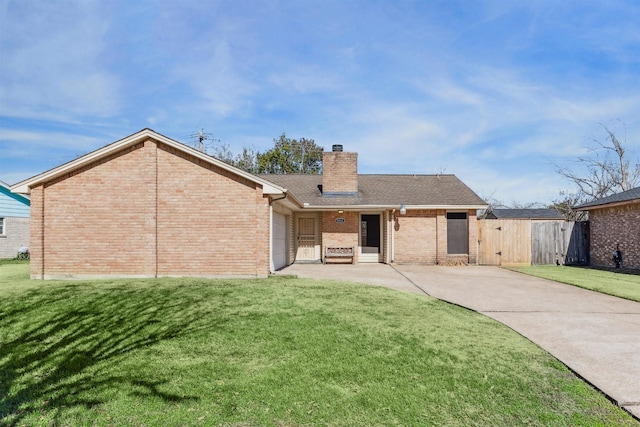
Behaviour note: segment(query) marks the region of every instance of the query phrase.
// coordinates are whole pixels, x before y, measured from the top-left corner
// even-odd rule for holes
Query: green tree
[[[259,173],[276,174],[294,174],[298,173],[313,174],[319,174],[322,170],[322,158],[323,148],[317,145],[313,139],[302,138],[298,140],[288,138],[284,132],[278,139],[274,139],[274,147],[263,153],[257,153],[257,169]]]
[[[244,147],[243,152],[235,157],[231,164],[239,168],[251,173],[258,173],[257,154],[254,150]]]

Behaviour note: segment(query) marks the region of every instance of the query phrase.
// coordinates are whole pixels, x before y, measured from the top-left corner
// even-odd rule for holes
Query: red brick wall
[[[261,189],[251,182],[167,146],[160,145],[158,152],[158,275],[267,275],[269,271],[269,214],[268,199],[262,196]]]
[[[477,219],[477,210],[469,210],[468,213],[469,240],[469,251],[468,264],[477,264],[478,260],[478,241],[479,237]]]
[[[397,263],[414,263],[435,264],[437,259],[437,231],[436,211],[430,210],[409,210],[405,215],[401,215],[396,210],[395,223],[391,225],[395,227],[393,233],[395,241],[395,254],[394,261]]]
[[[44,274],[58,276],[119,274],[124,275],[154,275],[155,268],[155,144],[137,145],[46,184],[44,191]]]
[[[323,152],[323,192],[340,192],[353,193],[358,191],[357,164],[357,153],[337,152]]]
[[[630,204],[630,205],[593,210],[589,211],[591,256],[591,264],[598,266],[614,267],[615,265],[612,260],[613,252],[618,244],[623,255],[623,267],[640,268],[640,203]]]
[[[476,211],[468,211],[469,241],[469,254],[462,256],[456,255],[452,256],[447,253],[447,219],[445,210],[409,210],[405,215],[401,215],[397,210],[395,216],[396,220],[393,233],[395,240],[394,250],[395,254],[394,261],[398,263],[418,263],[427,264],[450,263],[470,263],[475,264],[477,260],[477,242],[478,236],[476,216]]]
[[[45,184],[43,197],[39,188],[32,189],[33,204],[31,225],[33,242],[43,241],[43,245],[33,244],[31,267],[33,275],[52,277],[67,276],[231,275],[267,275],[269,271],[269,216],[268,201],[256,185],[241,178],[235,177],[196,158],[185,155],[161,144],[158,150],[155,141],[149,140]]]
[[[437,258],[436,263],[442,263],[446,261],[448,257],[447,234],[447,226],[446,211],[442,210],[437,210],[437,232]]]
[[[322,213],[322,222],[321,226],[322,234],[322,257],[324,260],[325,249],[327,246],[354,247],[356,255],[355,262],[357,262],[359,227],[359,212],[344,212],[341,214],[336,211],[326,211]],[[335,218],[345,218],[345,223],[337,223]],[[341,262],[337,258],[334,262]],[[349,259],[344,262],[352,262]]]
[[[44,248],[43,220],[44,204],[44,187],[41,185],[31,189],[30,196],[30,247],[30,274],[32,279],[39,279],[43,278]]]

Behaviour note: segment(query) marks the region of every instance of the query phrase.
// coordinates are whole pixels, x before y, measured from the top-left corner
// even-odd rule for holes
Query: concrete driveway
[[[430,296],[477,311],[506,325],[543,348],[636,417],[640,419],[640,303],[634,302],[493,267],[476,266],[452,267],[409,265],[392,266],[379,264],[339,265],[315,265],[293,264],[277,274],[290,274],[310,278],[344,280],[383,286],[398,290]]]

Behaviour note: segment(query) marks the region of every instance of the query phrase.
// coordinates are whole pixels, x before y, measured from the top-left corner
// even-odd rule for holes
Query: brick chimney
[[[342,145],[333,145],[332,152],[323,152],[323,196],[341,196],[356,195],[358,191],[357,162],[357,153],[342,152]]]

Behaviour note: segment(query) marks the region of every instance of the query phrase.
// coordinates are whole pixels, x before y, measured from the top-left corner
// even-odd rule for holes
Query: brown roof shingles
[[[485,207],[486,203],[467,186],[454,175],[358,175],[359,190],[357,195],[349,196],[322,195],[319,187],[322,183],[322,175],[270,175],[262,174],[261,177],[287,189],[301,202],[313,207],[360,206],[400,206],[403,202],[408,206],[438,206]]]

